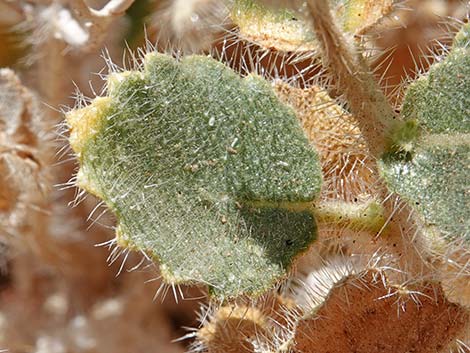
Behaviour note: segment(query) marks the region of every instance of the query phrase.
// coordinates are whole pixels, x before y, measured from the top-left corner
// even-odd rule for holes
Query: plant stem
[[[331,14],[328,0],[307,0],[308,14],[321,49],[326,66],[334,76],[340,92],[344,94],[352,114],[357,121],[362,134],[370,152],[375,158],[379,158],[393,146],[393,135],[402,126],[403,122],[397,119],[395,112],[373,77],[360,52],[350,45],[341,31],[335,23]],[[428,249],[422,231],[417,227],[412,209],[407,205],[402,203],[397,195],[392,194],[383,183],[378,192],[383,201],[384,216],[388,218],[379,234],[391,247],[400,259],[401,267],[408,275],[425,275],[430,273],[431,265],[428,258]]]
[[[375,201],[371,201],[367,203],[356,204],[342,201],[325,201],[316,206],[313,210],[317,220],[320,223],[339,225],[351,230],[360,231],[368,231],[377,233],[379,231],[385,226],[385,220],[383,214],[383,209],[381,205]]]
[[[313,29],[319,42],[325,65],[335,77],[340,92],[345,96],[352,114],[357,120],[362,133],[368,145],[370,152],[376,157],[380,157],[387,149],[390,144],[390,137],[397,123],[395,113],[370,72],[360,53],[348,44],[344,35],[335,24],[330,11],[328,0],[308,0],[308,13],[311,19]]]
[[[89,7],[84,0],[69,0],[69,4],[72,10],[79,20],[85,23],[88,28],[89,34],[89,38],[86,44],[80,49],[89,49],[98,47],[102,42],[107,32],[109,27],[113,20],[123,15],[134,2],[136,0],[110,0],[101,10],[96,10]]]

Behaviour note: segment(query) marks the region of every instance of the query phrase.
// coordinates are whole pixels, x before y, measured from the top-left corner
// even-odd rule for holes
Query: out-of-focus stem
[[[93,14],[94,13],[99,16],[117,16],[121,15],[133,4],[134,0],[110,0],[100,11],[92,10]]]
[[[109,27],[113,20],[120,16],[122,16],[126,11],[134,2],[134,0],[110,0],[101,10],[96,10],[89,7],[84,0],[69,0],[69,5],[74,13],[81,22],[85,23],[89,33],[89,37],[87,42],[82,49],[94,48],[100,44],[106,34]]]

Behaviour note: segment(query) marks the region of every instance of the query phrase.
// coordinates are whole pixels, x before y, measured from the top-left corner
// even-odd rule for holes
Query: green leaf
[[[449,54],[443,61],[432,66],[427,75],[411,85],[406,94],[402,114],[407,121],[417,121],[421,130],[421,136],[413,143],[413,147],[403,155],[391,154],[386,155],[381,164],[383,174],[391,189],[399,194],[420,212],[426,225],[438,229],[446,238],[453,239],[461,237],[470,240],[470,191],[468,179],[470,172],[470,71],[469,25],[465,25],[459,33]]]
[[[417,119],[425,132],[434,134],[463,133],[470,133],[470,48],[463,45],[466,37],[469,41],[469,32],[463,29],[456,38],[462,38],[457,40],[448,56],[442,61],[433,65],[426,76],[422,77],[409,87],[406,94],[402,113],[405,119]],[[462,36],[465,32],[467,37]]]
[[[318,44],[310,25],[303,15],[304,7],[303,1],[295,0],[280,1],[264,0],[234,0],[231,8],[230,15],[231,19],[238,27],[241,37],[254,42],[266,48],[282,51],[318,51]],[[330,0],[331,7],[334,15],[343,29],[350,34],[363,34],[371,29],[394,10],[394,0]]]
[[[108,84],[108,97],[98,98],[88,107],[69,113],[68,120],[71,127],[71,143],[80,160],[79,185],[102,198],[118,217],[118,237],[121,244],[145,251],[160,261],[162,274],[169,283],[203,282],[211,286],[211,291],[220,296],[234,296],[244,293],[258,294],[268,289],[285,274],[294,258],[316,239],[316,224],[309,206],[319,193],[321,184],[321,170],[316,152],[310,147],[293,111],[279,102],[268,82],[257,76],[242,78],[222,64],[208,57],[196,56],[185,57],[178,62],[167,55],[154,53],[146,56],[144,70],[111,75]]]
[[[314,33],[311,30],[309,25],[301,18],[299,18],[299,14],[294,10],[283,7],[284,3],[280,4],[282,6],[268,6],[261,1],[253,0],[235,0],[231,9],[230,15],[231,19],[237,26],[241,37],[267,48],[272,48],[282,51],[310,51],[318,49]]]

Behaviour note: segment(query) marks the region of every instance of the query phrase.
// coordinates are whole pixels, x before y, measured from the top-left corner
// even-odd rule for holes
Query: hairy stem
[[[312,27],[318,39],[326,66],[334,76],[341,92],[345,97],[349,105],[351,112],[357,120],[362,133],[368,144],[370,152],[376,157],[380,157],[387,149],[390,143],[390,136],[397,123],[394,111],[372,76],[360,53],[348,45],[345,37],[333,20],[327,0],[308,0],[308,11],[312,21]]]
[[[359,51],[349,45],[344,35],[335,24],[329,8],[328,0],[307,0],[308,12],[312,23],[312,27],[318,39],[326,66],[334,76],[341,93],[345,96],[351,112],[357,121],[362,134],[373,156],[379,158],[391,149],[395,132],[401,127],[402,121],[397,119],[396,114],[380,89]],[[400,262],[405,273],[425,275],[429,272],[431,265],[427,258],[427,249],[424,236],[415,224],[415,217],[411,208],[404,204],[383,185],[379,191],[380,197],[384,200],[383,205],[384,214],[387,219],[382,230],[378,234],[383,237],[400,258]]]
[[[332,224],[342,226],[348,229],[359,231],[366,231],[377,232],[385,226],[385,220],[383,216],[383,209],[380,204],[374,201],[366,203],[356,204],[339,201],[327,201],[321,203],[314,208],[314,212],[317,220],[320,223]]]

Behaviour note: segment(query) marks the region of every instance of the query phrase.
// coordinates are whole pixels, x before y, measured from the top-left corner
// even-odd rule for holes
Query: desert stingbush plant
[[[68,121],[72,128],[71,145],[81,158],[81,170],[78,176],[79,185],[105,200],[119,217],[118,237],[121,244],[146,250],[160,261],[162,274],[171,283],[196,281],[209,283],[214,290],[226,295],[236,295],[240,292],[264,292],[289,265],[293,257],[306,248],[316,237],[316,223],[307,205],[319,194],[321,179],[320,167],[316,153],[309,145],[292,111],[278,101],[269,85],[259,77],[251,76],[241,79],[230,69],[210,58],[194,56],[183,58],[179,63],[166,54],[148,54],[144,59],[144,71],[110,75],[108,82],[108,98],[99,98],[89,106],[68,115]],[[110,150],[118,152],[105,157]],[[149,117],[134,120],[136,116]]]
[[[334,336],[315,315],[330,316],[343,321],[360,322],[364,316],[353,311],[340,314],[336,306],[346,305],[343,290],[354,294],[360,309],[379,299],[398,297],[397,301],[387,300],[380,303],[389,310],[399,303],[398,311],[406,312],[405,321],[417,325],[412,335],[396,330],[387,338],[379,336],[356,341],[358,350],[367,351],[371,346],[395,344],[398,348],[426,352],[444,349],[465,349],[467,343],[468,313],[463,307],[449,302],[441,288],[448,249],[458,249],[464,281],[468,241],[470,197],[468,186],[469,162],[469,24],[463,24],[450,49],[427,73],[407,88],[402,108],[398,113],[388,101],[368,68],[359,43],[348,40],[331,15],[330,5],[339,11],[342,28],[356,34],[379,22],[396,4],[384,2],[368,15],[363,28],[354,16],[366,14],[368,1],[334,2],[310,0],[288,10],[269,10],[261,4],[250,1],[238,1],[232,4],[233,17],[245,38],[258,31],[260,23],[270,23],[262,37],[288,51],[313,51],[311,68],[322,65],[345,101],[346,109],[335,106],[341,116],[350,114],[355,121],[349,131],[358,130],[365,157],[361,161],[382,178],[372,178],[367,186],[359,186],[370,192],[364,205],[322,196],[322,183],[332,185],[330,178],[347,179],[343,174],[333,176],[322,161],[322,147],[318,154],[311,145],[321,140],[321,127],[305,136],[298,106],[291,104],[297,88],[280,86],[252,73],[243,77],[214,58],[205,56],[175,56],[154,52],[146,53],[132,71],[112,72],[107,79],[106,96],[95,98],[88,106],[75,108],[67,114],[71,145],[79,160],[78,185],[103,200],[118,218],[117,244],[146,254],[159,262],[162,276],[168,284],[205,283],[217,299],[236,299],[243,295],[256,297],[268,291],[289,275],[289,270],[303,252],[315,252],[315,245],[323,241],[319,229],[340,227],[342,232],[367,233],[366,243],[374,244],[379,236],[385,245],[400,243],[404,253],[386,254],[411,285],[396,285],[400,278],[385,271],[364,248],[369,261],[358,269],[327,281],[326,296],[302,309],[302,314],[291,314],[288,303],[280,304],[289,320],[279,326],[277,314],[248,305],[221,308],[197,335],[200,343],[194,350],[225,351],[280,351],[292,348],[304,352],[317,349]],[[413,311],[406,305],[419,305],[419,294],[429,298],[431,292],[436,295],[423,305],[428,311]],[[357,280],[370,297],[362,302],[355,290]],[[427,325],[447,311],[453,314],[434,326]],[[340,342],[346,342],[353,333],[347,325]],[[237,336],[241,341],[221,344],[223,337]],[[372,311],[382,308],[370,307],[370,320],[377,320]],[[324,333],[324,337],[315,336],[314,326]],[[469,303],[463,291],[458,302]],[[241,325],[244,332],[227,332]],[[312,91],[311,99],[319,97],[318,91]],[[302,292],[307,292],[307,284],[301,284]],[[294,27],[278,24],[286,21]]]

